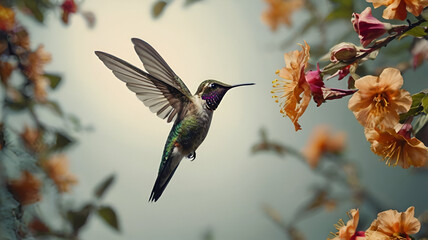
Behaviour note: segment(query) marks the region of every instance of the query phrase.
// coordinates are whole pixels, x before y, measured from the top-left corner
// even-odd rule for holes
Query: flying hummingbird
[[[155,49],[146,42],[136,38],[132,39],[135,50],[147,71],[146,72],[130,64],[123,60],[104,52],[96,51],[95,53],[100,59],[113,73],[118,79],[122,80],[131,91],[134,92],[141,101],[162,119],[166,119],[168,123],[173,121],[174,123],[166,142],[163,152],[157,178],[148,201],[157,201],[160,197],[171,179],[182,159],[186,157],[192,160],[196,159],[196,150],[204,140],[208,132],[213,114],[213,112],[218,106],[226,92],[232,88],[240,86],[253,85],[254,83],[241,84],[237,85],[230,85],[214,80],[205,80],[199,86],[195,94],[193,96],[184,83],[173,71]]]

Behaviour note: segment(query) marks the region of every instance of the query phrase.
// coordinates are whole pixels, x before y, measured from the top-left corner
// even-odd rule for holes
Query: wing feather
[[[190,100],[188,95],[184,94],[182,88],[178,89],[173,83],[159,79],[157,77],[147,73],[140,69],[114,56],[104,52],[96,51],[95,53],[106,66],[113,71],[113,73],[117,78],[126,83],[126,85],[132,92],[136,93],[137,97],[153,112],[157,114],[160,118],[165,119],[169,122],[176,119],[178,115],[177,113],[181,112],[187,105]]]
[[[139,57],[148,73],[162,81],[167,83],[181,91],[186,96],[190,97],[192,96],[190,92],[184,83],[173,71],[165,61],[155,49],[151,45],[144,41],[136,38],[131,38],[134,45],[134,48]]]

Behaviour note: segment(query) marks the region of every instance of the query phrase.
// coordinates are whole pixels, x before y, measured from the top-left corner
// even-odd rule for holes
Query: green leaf
[[[24,3],[26,7],[30,10],[35,19],[41,23],[43,23],[44,19],[44,16],[42,11],[39,6],[38,1],[30,0],[24,0]]]
[[[113,174],[108,177],[100,184],[95,188],[94,194],[98,199],[102,197],[110,186],[111,186],[115,179],[115,175]]]
[[[167,5],[167,2],[165,1],[160,1],[156,2],[153,6],[152,10],[152,14],[154,18],[158,18],[162,13]]]
[[[415,121],[413,129],[413,133],[416,135],[427,123],[428,125],[428,116],[427,114],[423,114]]]
[[[50,87],[52,88],[50,89],[55,89],[57,87],[61,80],[61,76],[52,74],[46,74],[44,75],[47,79],[48,77]]]
[[[416,26],[418,27],[415,27],[401,35],[399,39],[401,39],[405,37],[406,36],[423,37],[428,35],[425,31],[425,28],[420,26]]]
[[[53,151],[62,150],[71,145],[74,141],[71,137],[64,133],[59,131],[55,133],[55,143],[51,148]]]
[[[406,113],[400,114],[400,123],[403,123],[407,118],[421,114],[423,110],[426,114],[428,110],[428,92],[425,90],[422,91],[416,94],[412,95],[412,104],[410,110]]]
[[[195,3],[203,1],[201,0],[186,0],[184,4],[185,7],[187,7],[194,4]]]
[[[348,63],[339,62],[337,63],[331,63],[324,67],[321,71],[323,74],[327,74],[331,75],[335,73],[339,70],[349,65]]]
[[[57,102],[53,101],[49,101],[45,103],[44,102],[44,106],[48,107],[50,109],[59,116],[62,117],[63,115],[63,114],[62,110]]]
[[[77,211],[69,210],[67,213],[67,219],[71,225],[74,233],[78,233],[81,228],[85,225],[89,216],[92,212],[94,210],[94,206],[91,204],[85,204],[81,209]]]
[[[421,101],[421,104],[423,108],[424,113],[428,114],[428,95],[425,95]]]
[[[106,223],[111,227],[117,231],[120,231],[118,220],[117,216],[114,210],[109,206],[100,206],[97,212],[99,217]]]

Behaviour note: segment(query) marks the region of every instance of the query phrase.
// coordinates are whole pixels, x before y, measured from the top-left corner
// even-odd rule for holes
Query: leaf
[[[416,26],[418,27],[415,27],[401,35],[399,38],[400,39],[404,38],[406,36],[423,37],[428,35],[425,31],[425,28],[420,26]]]
[[[102,197],[109,187],[111,186],[115,179],[115,175],[113,174],[108,177],[100,184],[95,188],[94,194],[98,199]]]
[[[353,8],[353,2],[350,0],[330,0],[333,6],[333,10],[327,15],[326,20],[327,21],[331,21],[339,19],[350,19],[354,11]]]
[[[109,206],[100,206],[97,212],[99,217],[106,223],[111,227],[117,231],[120,231],[118,220],[117,216],[114,210]]]
[[[38,1],[30,0],[24,0],[24,3],[26,7],[30,10],[35,19],[41,23],[45,22],[44,21],[44,16],[40,8],[39,7]]]
[[[57,102],[53,101],[49,101],[43,104],[50,109],[59,116],[62,117],[63,115],[63,114],[62,110]]]
[[[428,95],[425,95],[421,101],[421,104],[423,108],[423,110],[427,115],[428,113]]]
[[[158,18],[162,13],[167,5],[167,2],[163,1],[159,1],[155,3],[152,9],[152,14],[154,18]]]
[[[201,0],[186,0],[184,4],[185,7],[187,7],[194,4],[195,3],[203,1]]]
[[[50,87],[52,88],[50,89],[55,89],[59,84],[61,80],[61,76],[52,74],[46,74],[44,75],[47,79],[48,77]]]
[[[428,124],[428,116],[427,114],[423,114],[415,121],[413,129],[414,136],[415,135],[427,124]]]
[[[348,63],[340,62],[336,63],[331,63],[324,67],[321,71],[323,74],[327,74],[331,75],[335,73],[339,70],[349,65]]]
[[[59,131],[55,133],[55,143],[52,147],[51,150],[55,151],[60,150],[62,150],[72,144],[74,141],[71,137],[62,132],[59,132]]]
[[[404,123],[405,120],[410,117],[419,115],[423,110],[426,114],[428,110],[428,93],[424,90],[416,94],[412,95],[412,104],[410,110],[406,113],[400,114],[400,123]]]
[[[67,218],[71,225],[72,225],[73,231],[75,233],[77,233],[86,223],[89,216],[92,212],[94,210],[94,206],[91,204],[85,204],[80,210],[76,211],[71,210],[67,212]]]

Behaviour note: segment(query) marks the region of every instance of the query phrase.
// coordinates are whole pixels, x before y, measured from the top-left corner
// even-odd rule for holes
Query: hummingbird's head
[[[250,85],[254,85],[254,83],[250,83],[234,85],[229,85],[216,80],[204,80],[199,86],[197,91],[195,95],[199,95],[203,101],[205,99],[208,109],[213,110],[217,108],[226,92],[232,88],[240,86]]]

